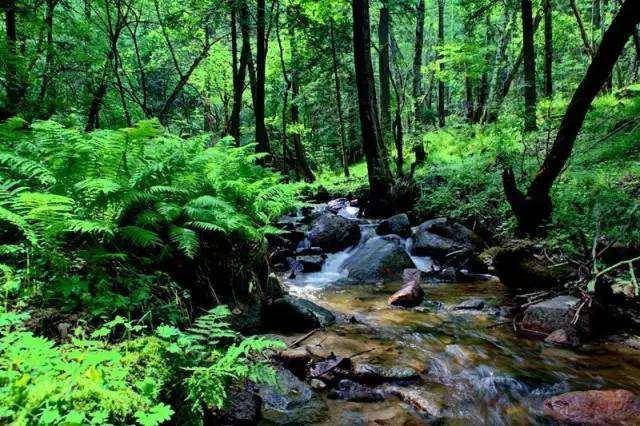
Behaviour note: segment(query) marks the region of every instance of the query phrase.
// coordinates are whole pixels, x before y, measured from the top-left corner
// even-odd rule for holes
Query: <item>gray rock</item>
[[[344,198],[338,198],[336,199],[331,200],[326,204],[325,209],[326,211],[332,213],[336,214],[341,210],[345,208],[350,206],[350,203],[348,199]]]
[[[315,246],[329,252],[337,252],[353,245],[357,244],[360,238],[360,229],[357,222],[330,213],[326,213],[319,217],[312,226],[307,236],[311,246]]]
[[[450,254],[459,251],[470,251],[471,247],[468,245],[460,244],[455,241],[426,231],[418,230],[413,236],[410,250],[412,254],[420,256],[430,256],[442,262]]]
[[[530,306],[525,310],[521,323],[521,327],[525,332],[530,331],[545,334],[549,334],[558,329],[574,329],[585,333],[590,330],[591,316],[589,311],[585,306],[581,312],[580,319],[576,325],[571,324],[576,312],[581,302],[580,299],[567,295],[563,295],[534,304]]]
[[[339,382],[338,387],[329,393],[328,398],[345,400],[355,402],[375,402],[382,401],[384,397],[381,391],[347,379],[344,379]]]
[[[406,268],[414,268],[415,266],[409,255],[406,253],[403,242],[399,237],[392,235],[370,238],[365,244],[360,247],[343,263],[342,267],[348,271],[346,282],[351,283],[376,283],[380,281],[397,279]]]
[[[403,286],[401,289],[388,298],[388,304],[392,306],[406,307],[408,308],[417,306],[421,304],[424,298],[424,292],[421,287],[419,281],[411,281]]]
[[[579,346],[579,340],[574,330],[559,329],[551,333],[546,337],[545,342],[556,346],[565,347],[575,347]]]
[[[359,363],[354,365],[351,374],[353,379],[360,382],[374,385],[385,383],[407,384],[406,383],[418,381],[420,377],[416,371],[407,367],[387,367],[365,363]]]
[[[485,306],[485,302],[483,299],[477,298],[471,298],[460,303],[453,308],[455,310],[482,310]]]
[[[304,256],[298,256],[296,259],[300,264],[303,272],[309,273],[310,272],[317,272],[321,270],[324,262],[324,257],[317,255],[308,255]]]
[[[235,425],[248,426],[257,424],[260,419],[262,400],[255,385],[251,382],[246,382],[245,384],[235,385],[229,390],[229,405],[223,410],[215,410],[205,413],[205,424],[212,424],[223,426],[230,426]]]
[[[262,408],[262,417],[267,421],[278,424],[309,424],[323,421],[327,417],[328,413],[327,407],[324,401],[306,384],[300,380],[288,370],[281,368],[277,370],[277,384],[273,386],[264,385],[259,387],[259,394],[263,401]]]
[[[309,331],[316,328],[327,326],[335,322],[335,316],[328,310],[306,299],[301,299],[288,295],[276,300],[264,311],[264,321],[267,326],[285,332],[300,332]]]
[[[436,218],[422,223],[418,228],[416,232],[428,232],[453,241],[461,245],[470,247],[474,249],[479,249],[482,245],[482,241],[480,237],[472,231],[461,224],[450,220],[446,218]]]
[[[406,214],[402,213],[391,217],[383,221],[377,226],[376,231],[380,235],[394,234],[405,238],[411,236],[411,229],[409,219]]]

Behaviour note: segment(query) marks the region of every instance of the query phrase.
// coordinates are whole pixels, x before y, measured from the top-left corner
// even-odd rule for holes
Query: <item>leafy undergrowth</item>
[[[298,205],[299,185],[283,183],[280,175],[260,165],[261,155],[255,154],[253,144],[236,149],[228,139],[211,146],[207,136],[184,139],[167,133],[154,121],[145,121],[124,130],[100,130],[88,134],[52,121],[29,123],[13,118],[0,126],[0,338],[0,423],[25,424],[158,424],[170,420],[179,424],[201,422],[202,410],[224,406],[231,381],[273,381],[273,374],[259,355],[270,348],[280,347],[278,342],[256,338],[244,339],[229,326],[229,310],[221,306],[196,320],[188,331],[181,331],[203,310],[195,309],[195,289],[238,295],[246,293],[258,294],[259,288],[244,276],[262,276],[262,270],[252,270],[258,263],[245,262],[237,253],[260,260],[265,247],[265,235],[276,231],[270,223]],[[224,270],[206,269],[212,265],[227,265],[234,270],[239,262],[246,271],[231,278]],[[204,285],[186,277],[195,269],[208,280]]]
[[[640,99],[619,94],[600,97],[594,104],[576,144],[574,153],[567,168],[555,184],[552,195],[554,206],[553,220],[549,227],[549,244],[569,254],[584,254],[590,251],[593,240],[596,236],[625,245],[640,245],[640,215],[637,198],[640,191]],[[507,238],[513,235],[514,222],[503,193],[500,174],[505,163],[513,165],[520,184],[524,186],[534,174],[551,143],[566,105],[565,101],[542,102],[540,109],[548,119],[540,123],[540,131],[523,137],[518,116],[507,116],[497,124],[483,127],[464,125],[424,135],[428,162],[416,172],[423,192],[415,211],[419,217],[446,215],[471,223],[483,223],[495,236]]]
[[[143,335],[144,327],[119,317],[88,335],[79,327],[69,343],[59,344],[23,329],[21,324],[27,315],[11,313],[0,314],[0,421],[18,425],[45,424],[136,424],[152,426],[172,420],[178,424],[198,423],[205,409],[223,408],[227,400],[227,391],[233,381],[244,380],[273,384],[276,374],[258,355],[269,349],[282,348],[282,343],[261,338],[242,339],[225,321],[230,314],[227,308],[220,306],[201,317],[185,333],[171,326],[160,326],[151,334]],[[109,343],[109,338],[124,330],[126,338],[119,343]]]

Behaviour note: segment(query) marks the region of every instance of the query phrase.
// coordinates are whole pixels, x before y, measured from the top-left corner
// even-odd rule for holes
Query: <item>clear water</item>
[[[621,388],[640,393],[640,352],[616,343],[594,342],[574,350],[551,347],[542,342],[523,339],[515,335],[510,319],[498,315],[496,309],[467,313],[450,309],[457,304],[472,297],[482,297],[490,307],[510,305],[510,295],[498,281],[425,285],[426,299],[442,303],[439,309],[406,310],[389,307],[386,298],[400,287],[400,283],[391,283],[383,286],[355,285],[338,287],[330,285],[345,274],[340,265],[354,252],[354,248],[329,256],[321,272],[301,275],[289,284],[292,293],[308,298],[330,309],[341,317],[336,325],[316,333],[306,340],[305,344],[318,345],[341,356],[348,356],[367,350],[373,350],[359,357],[358,361],[391,366],[409,366],[420,372],[423,378],[418,391],[435,406],[444,424],[474,425],[478,424],[501,425],[549,424],[541,410],[542,401],[547,397],[574,390]],[[378,403],[359,403],[327,400],[331,414],[326,424],[350,424],[353,413],[368,424],[424,424],[426,420],[415,413],[412,408],[395,398]],[[372,224],[364,224],[361,244],[372,235]],[[286,336],[286,340],[293,340],[301,336]],[[430,261],[424,258],[415,263]]]

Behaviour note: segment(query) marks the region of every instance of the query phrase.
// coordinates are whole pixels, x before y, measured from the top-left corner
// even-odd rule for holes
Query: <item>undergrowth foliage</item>
[[[156,263],[177,256],[192,259],[198,256],[202,238],[212,234],[263,243],[265,233],[275,232],[270,223],[296,205],[297,186],[281,184],[281,176],[258,164],[261,154],[254,153],[254,144],[236,148],[226,138],[209,148],[207,136],[184,139],[167,134],[154,120],[140,122],[135,127],[118,130],[100,130],[87,134],[52,121],[36,122],[30,125],[16,117],[0,126],[0,231],[3,235],[0,246],[1,272],[4,276],[5,292],[12,293],[20,286],[47,283],[34,283],[34,258],[50,272],[53,280],[81,269],[117,268]],[[88,286],[97,285],[95,278]]]
[[[181,421],[198,421],[202,416],[202,411],[224,407],[228,397],[227,392],[232,381],[251,380],[258,383],[275,383],[275,373],[260,356],[264,351],[282,347],[282,343],[258,337],[243,339],[229,327],[226,319],[230,314],[228,308],[221,306],[210,311],[195,322],[194,328],[185,332],[169,326],[159,326],[154,335],[136,337],[132,333],[123,343],[111,344],[106,339],[118,326],[140,334],[144,328],[120,317],[86,337],[82,329],[77,329],[71,342],[59,345],[46,338],[37,336],[21,327],[26,315],[0,314],[0,421],[18,425],[45,424],[135,424],[153,426],[169,421],[176,414],[166,398],[173,393],[186,396],[191,404],[188,411],[181,413]]]

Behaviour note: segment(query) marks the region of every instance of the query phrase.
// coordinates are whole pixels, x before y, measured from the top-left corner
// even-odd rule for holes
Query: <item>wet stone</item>
[[[375,402],[382,401],[384,397],[381,391],[377,389],[346,379],[342,379],[335,390],[334,388],[329,394],[329,398],[344,400],[355,402]]]
[[[296,259],[300,264],[303,272],[307,273],[320,271],[324,262],[324,258],[319,255],[308,255],[304,256],[298,256]]]
[[[485,306],[485,300],[478,298],[471,298],[460,303],[453,308],[455,310],[466,310],[464,311],[473,310],[482,310]]]
[[[547,399],[544,403],[544,413],[556,421],[570,424],[637,425],[640,420],[640,399],[629,391],[623,390],[592,390],[581,392],[571,392]]]
[[[416,371],[410,368],[402,367],[387,367],[364,363],[358,363],[353,366],[351,377],[357,381],[369,384],[396,383],[406,383],[419,381],[420,377]]]

